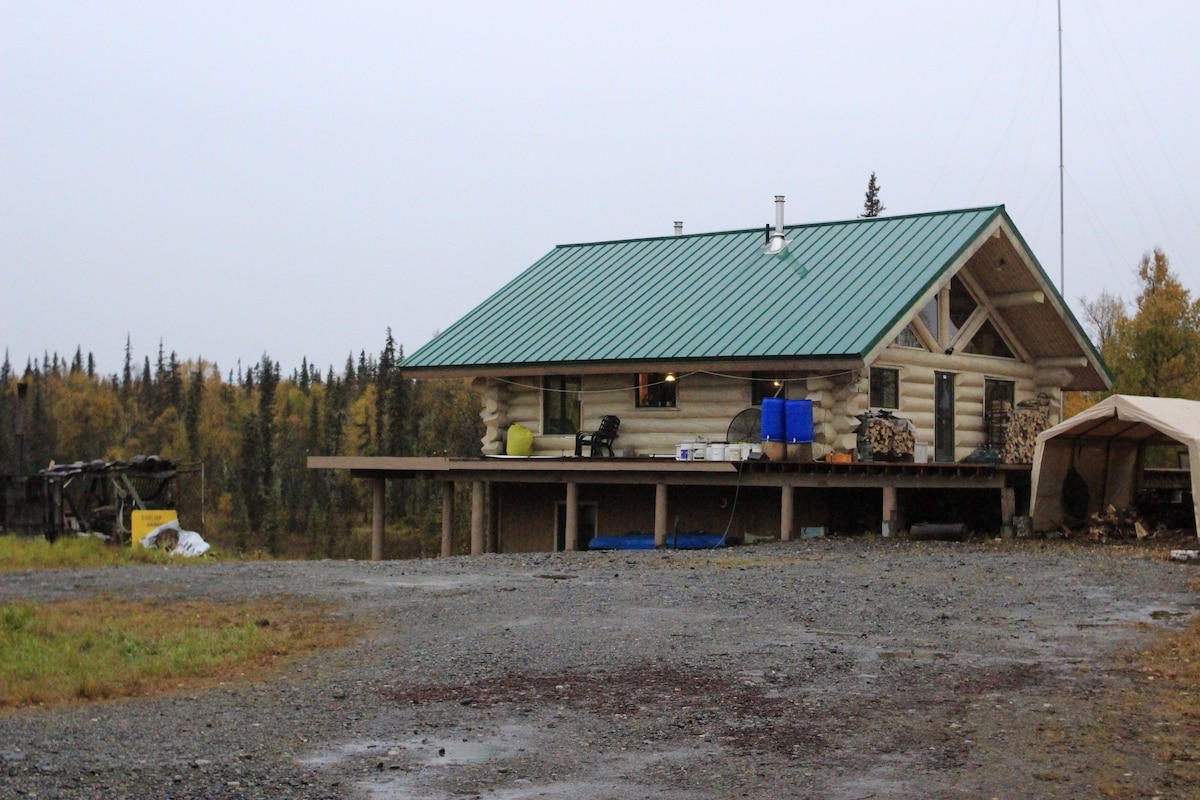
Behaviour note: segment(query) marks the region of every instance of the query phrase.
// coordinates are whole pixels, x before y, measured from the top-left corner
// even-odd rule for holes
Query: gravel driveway
[[[370,634],[346,649],[311,656],[258,683],[61,710],[28,710],[0,716],[0,796],[117,798],[354,797],[387,800],[566,798],[970,798],[1089,797],[1101,781],[1168,781],[1149,760],[1127,775],[1088,744],[1088,730],[1119,723],[1119,695],[1137,679],[1127,659],[1157,631],[1184,625],[1197,603],[1186,582],[1196,569],[1130,549],[1017,543],[916,543],[865,537],[806,541],[717,551],[511,555],[400,562],[259,562],[0,574],[0,602],[110,594],[145,599],[299,597],[333,602],[343,617],[370,624]]]

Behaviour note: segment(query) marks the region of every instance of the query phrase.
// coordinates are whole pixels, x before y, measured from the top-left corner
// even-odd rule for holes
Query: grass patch
[[[170,556],[169,551],[150,548],[121,546],[90,537],[65,536],[52,543],[42,538],[26,538],[13,535],[0,536],[0,571],[13,571],[39,569],[103,567],[140,563],[200,563],[211,559],[211,551],[201,557]]]
[[[1147,735],[1148,740],[1154,744],[1155,758],[1167,768],[1174,792],[1188,786],[1178,797],[1200,798],[1200,616],[1185,629],[1163,638],[1143,654],[1142,669],[1144,680],[1135,701],[1154,723]]]
[[[160,604],[100,598],[41,604],[21,603],[0,606],[0,709],[141,696],[257,675],[293,656],[310,651],[340,646],[361,633],[361,629],[329,616],[325,606],[287,602],[220,604],[197,602]]]

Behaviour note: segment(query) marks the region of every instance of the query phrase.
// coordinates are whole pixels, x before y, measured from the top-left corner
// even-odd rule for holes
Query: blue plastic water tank
[[[761,437],[763,441],[775,441],[780,442],[784,441],[785,429],[785,400],[781,398],[764,398],[762,404],[761,429]]]
[[[806,399],[786,400],[785,423],[786,439],[787,443],[807,443],[813,441],[813,431],[814,427],[812,401]]]

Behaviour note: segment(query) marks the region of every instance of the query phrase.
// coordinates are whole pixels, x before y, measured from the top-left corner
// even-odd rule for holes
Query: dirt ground
[[[338,618],[367,623],[370,634],[350,648],[303,658],[281,673],[207,690],[178,690],[158,698],[56,710],[32,709],[0,716],[0,797],[356,797],[386,800],[569,798],[620,800],[639,798],[977,798],[1182,797],[1194,792],[1178,762],[1193,755],[1165,752],[1138,655],[1142,647],[1189,622],[1198,602],[1189,584],[1198,567],[1169,563],[1163,549],[1034,542],[908,542],[865,537],[817,540],[699,552],[627,552],[491,556],[402,562],[270,562],[0,575],[0,601],[103,595],[157,599],[285,596],[333,602]]]

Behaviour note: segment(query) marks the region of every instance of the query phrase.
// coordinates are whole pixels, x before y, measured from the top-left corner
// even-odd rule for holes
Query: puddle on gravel
[[[364,757],[419,767],[457,766],[513,757],[524,749],[535,732],[532,726],[511,725],[503,727],[494,737],[483,738],[461,735],[426,737],[416,736],[396,741],[370,740],[353,740],[296,759],[299,764],[312,767],[331,767],[349,760]]]
[[[610,800],[615,797],[639,798],[647,796],[649,791],[645,786],[632,781],[560,781],[549,783],[537,783],[518,780],[516,786],[501,789],[472,792],[468,796],[477,800],[524,800],[528,798],[571,798],[575,800]],[[416,790],[405,780],[389,781],[362,781],[357,787],[373,800],[442,800],[462,795],[458,792]],[[655,791],[654,796],[663,800],[697,800],[697,795],[691,792]]]
[[[637,781],[635,777],[643,772],[648,765],[664,761],[690,763],[712,751],[706,747],[653,752],[623,752],[619,756],[599,758],[586,768],[592,773],[579,775],[576,780],[557,780],[550,782],[538,782],[515,775],[508,781],[509,785],[471,791],[468,795],[477,800],[524,800],[528,798],[571,798],[575,800],[610,800],[614,798],[642,798],[651,793],[647,786]],[[427,771],[416,773],[394,774],[358,782],[356,787],[373,800],[441,800],[462,795],[461,786],[456,785],[453,791],[439,786]],[[654,796],[663,800],[700,800],[703,796],[692,791],[672,790],[654,790]]]
[[[439,577],[408,576],[398,577],[382,577],[366,576],[359,578],[354,582],[371,586],[393,588],[426,589],[433,591],[441,591],[454,590],[495,584],[498,579],[488,576],[473,576],[468,575],[453,578]]]

